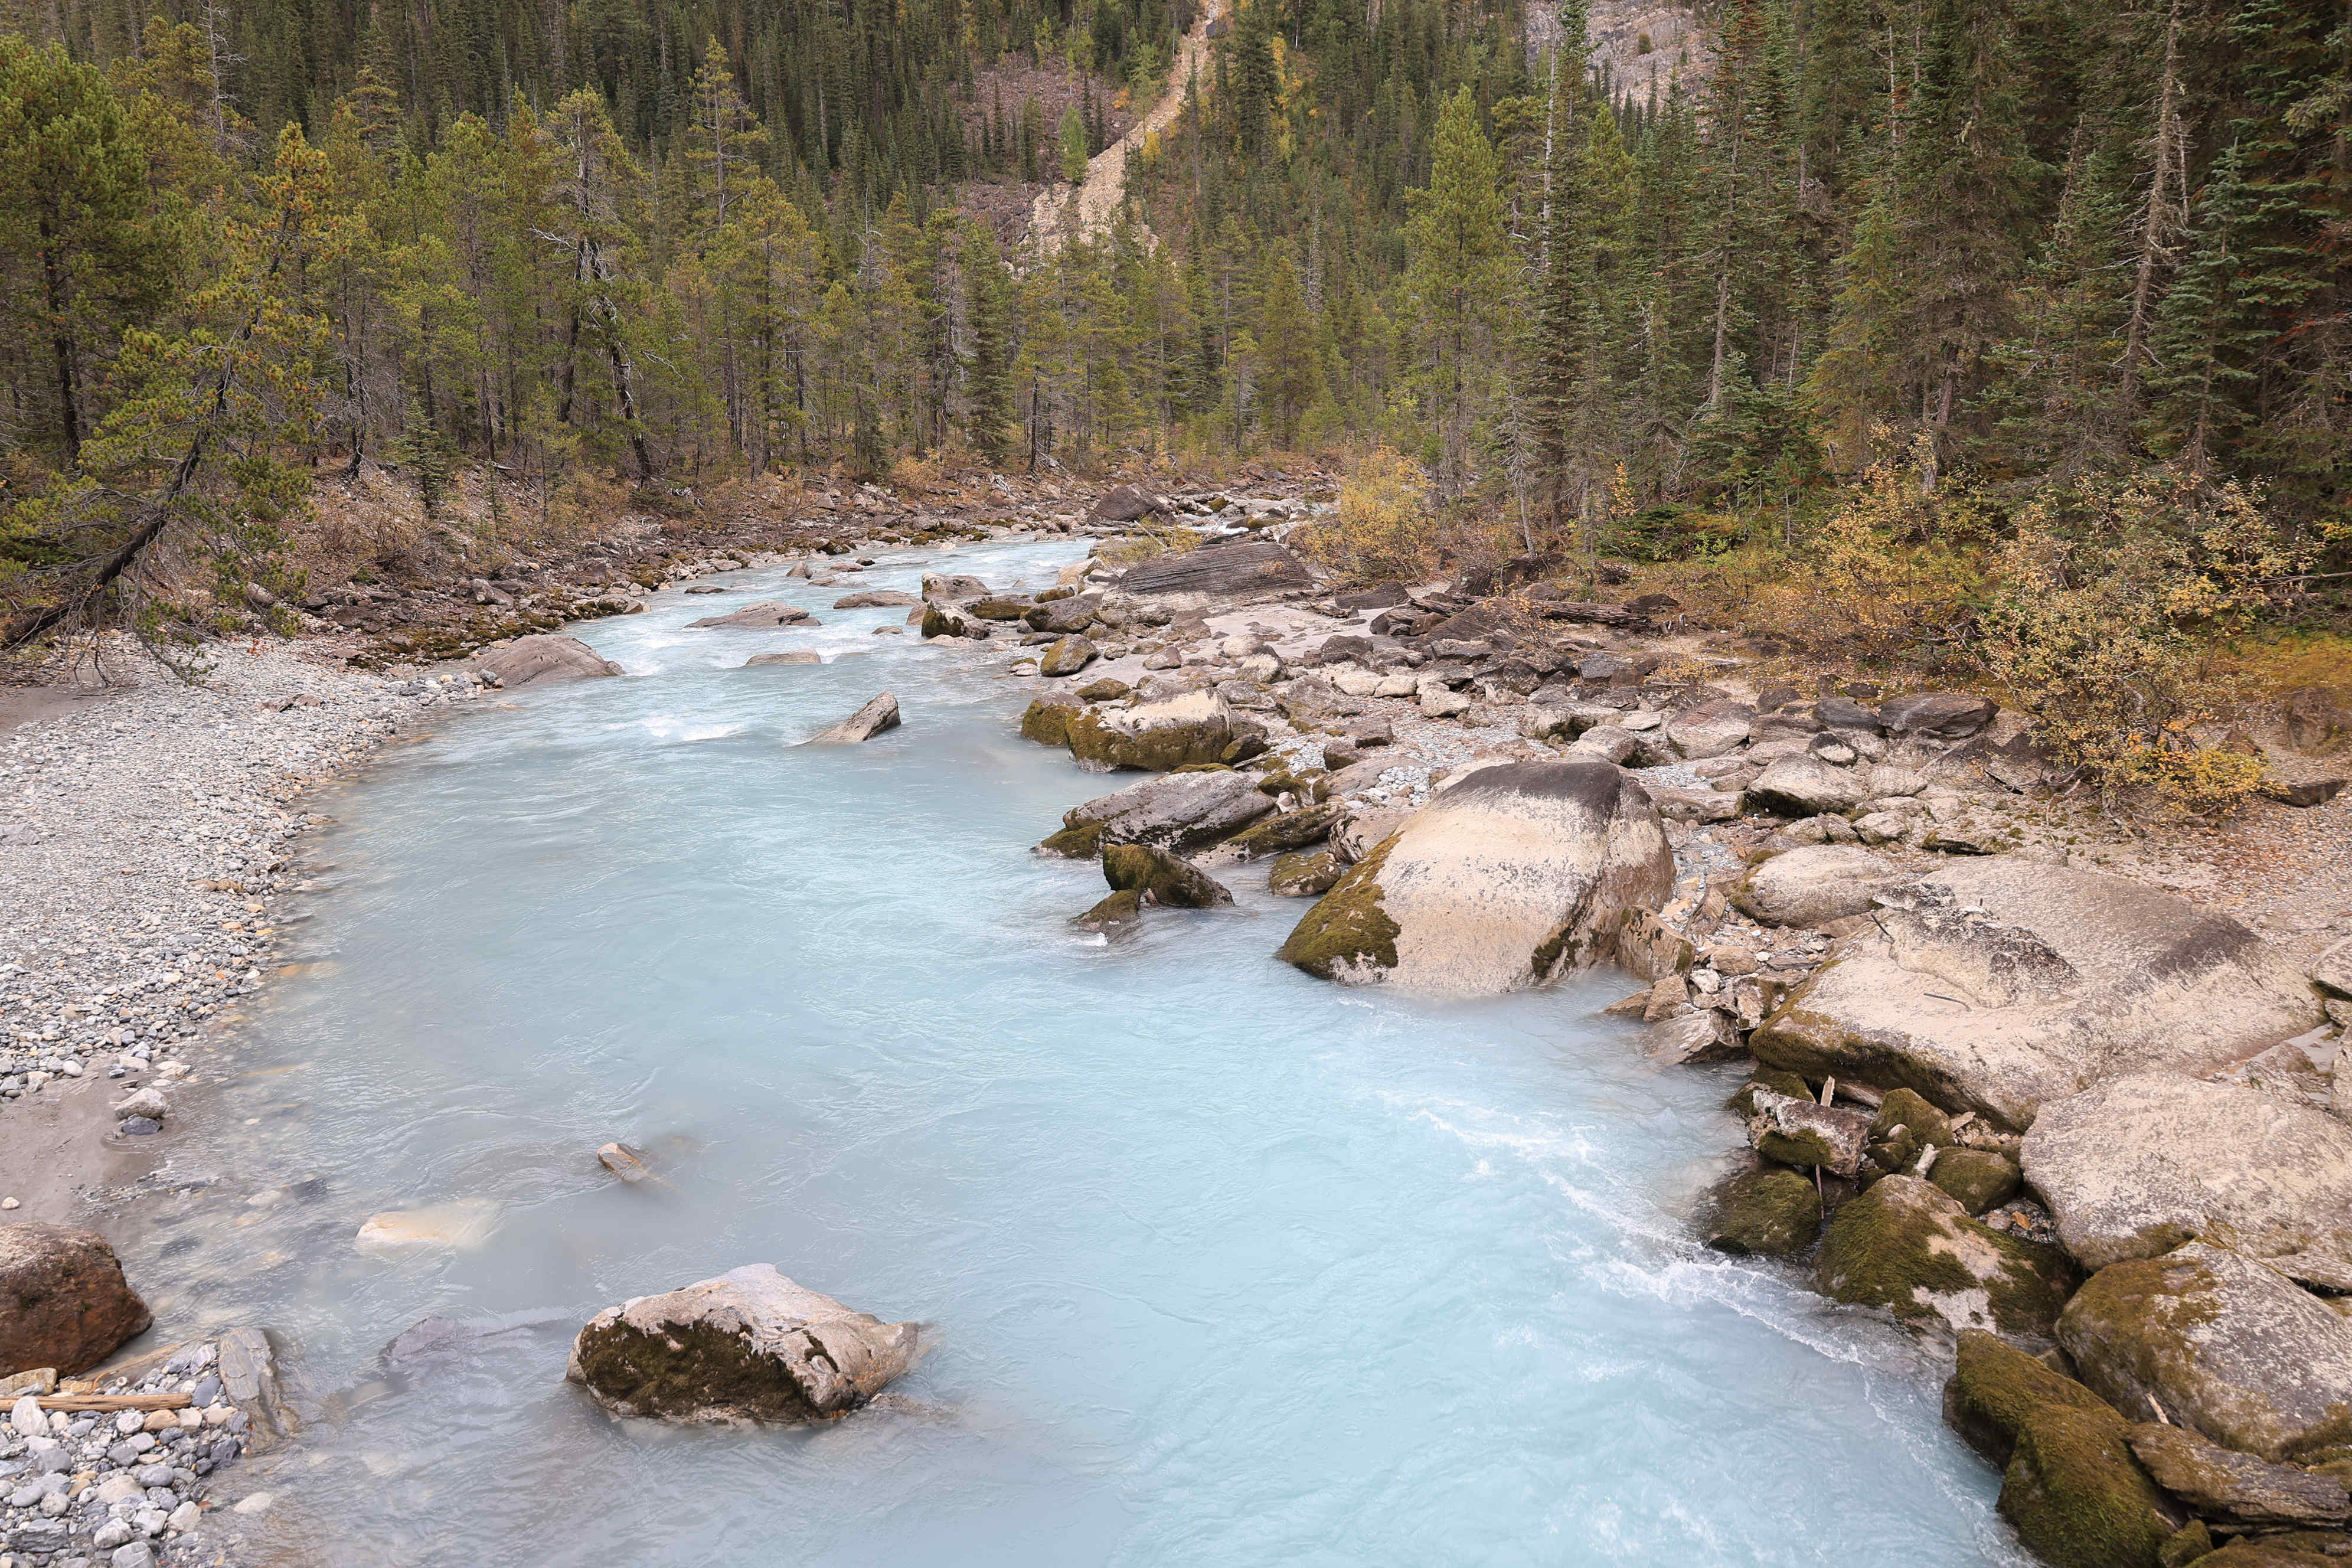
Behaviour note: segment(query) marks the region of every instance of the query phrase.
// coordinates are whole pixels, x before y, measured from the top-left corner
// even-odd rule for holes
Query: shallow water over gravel
[[[245,1077],[215,1097],[175,1172],[220,1178],[129,1241],[131,1272],[173,1299],[163,1318],[267,1321],[294,1344],[312,1432],[266,1479],[289,1552],[328,1563],[1967,1563],[2012,1561],[1988,1472],[1938,1426],[1935,1366],[1891,1330],[1690,1246],[1678,1215],[1737,1131],[1719,1104],[1737,1079],[1643,1066],[1629,1030],[1592,1016],[1622,982],[1468,1005],[1330,988],[1269,958],[1300,909],[1234,869],[1237,910],[1156,912],[1138,940],[1107,946],[1066,924],[1104,891],[1094,868],[1033,859],[1027,847],[1105,782],[1012,733],[1029,685],[873,627],[905,611],[831,612],[851,587],[913,587],[927,560],[905,555],[825,591],[758,573],[582,632],[633,678],[522,693],[465,713],[322,805],[341,820],[311,846],[335,867],[294,945],[319,964],[275,985]],[[758,1259],[872,1312],[932,1324],[931,1353],[879,1406],[813,1433],[675,1432],[610,1422],[561,1376],[571,1332],[597,1308]],[[393,1262],[356,1253],[351,1237],[373,1210],[465,1203],[497,1216],[478,1248]],[[1062,542],[960,551],[945,568],[1041,585],[1078,547]],[[385,1342],[427,1313],[506,1330],[386,1375]],[[772,595],[817,611],[816,632],[682,632],[683,622]],[[887,687],[908,723],[864,748],[790,749]],[[624,1189],[596,1169],[590,1151],[615,1136],[646,1149],[671,1185]],[[750,653],[801,646],[854,654],[821,668],[730,668]]]

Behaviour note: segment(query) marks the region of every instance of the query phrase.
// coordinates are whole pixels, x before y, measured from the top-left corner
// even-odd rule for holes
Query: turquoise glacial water
[[[1013,733],[1026,689],[979,658],[871,633],[905,612],[827,609],[850,586],[912,587],[935,558],[906,554],[825,591],[759,572],[719,579],[735,590],[579,629],[629,678],[520,691],[448,716],[322,805],[339,822],[308,843],[325,883],[292,942],[312,966],[274,986],[246,1061],[173,1170],[210,1184],[170,1203],[129,1249],[172,1317],[264,1321],[282,1337],[315,1422],[300,1448],[258,1468],[289,1560],[355,1564],[1950,1564],[2018,1561],[1990,1503],[1997,1481],[1937,1420],[1940,1364],[1888,1325],[1811,1298],[1792,1277],[1695,1248],[1682,1215],[1738,1136],[1728,1069],[1657,1071],[1597,1008],[1627,987],[1606,973],[1549,994],[1445,1004],[1318,984],[1270,958],[1301,909],[1236,869],[1234,910],[1154,912],[1137,939],[1107,944],[1066,924],[1103,893],[1096,869],[1030,856],[1066,806],[1115,785]],[[877,1406],[817,1431],[677,1431],[610,1421],[561,1376],[571,1332],[599,1307],[761,1260],[866,1310],[929,1324],[927,1359]],[[447,1203],[491,1222],[478,1247],[389,1260],[351,1244],[370,1213]],[[950,569],[1041,586],[1078,548],[1062,541],[959,551]],[[687,632],[683,622],[758,596],[804,604],[828,624],[813,632]],[[794,748],[884,688],[899,696],[906,726],[862,748]],[[387,1368],[385,1343],[428,1314],[485,1331],[446,1353]],[[626,1189],[599,1172],[591,1151],[615,1137],[648,1150],[668,1184]],[[824,666],[737,669],[747,654],[801,646],[842,656]]]

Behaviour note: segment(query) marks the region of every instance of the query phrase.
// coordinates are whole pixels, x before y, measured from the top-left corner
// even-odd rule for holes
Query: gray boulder
[[[470,662],[473,670],[494,678],[501,687],[511,689],[533,683],[621,676],[622,667],[602,658],[575,637],[545,634],[532,634],[480,650]]]
[[[2322,1010],[2292,963],[2236,922],[2135,881],[2044,864],[1995,858],[1951,862],[1885,896],[1871,925],[1842,940],[1826,965],[1750,1038],[1759,1059],[1809,1076],[1914,1089],[1947,1110],[1976,1110],[2013,1131],[2030,1126],[2041,1106],[2120,1074],[2149,1070],[2210,1071],[2317,1025]]]
[[[916,605],[922,602],[919,596],[898,591],[872,590],[853,593],[837,599],[832,606],[837,610],[885,607],[903,607]]]
[[[2067,1303],[2056,1333],[2089,1386],[2125,1413],[2153,1413],[2152,1400],[2170,1420],[2188,1426],[2223,1446],[2274,1461],[2352,1439],[2352,1323],[2275,1270],[2221,1247],[2192,1242],[2161,1257],[2115,1264],[2096,1273]]]
[[[1311,585],[1315,578],[1304,562],[1283,545],[1271,540],[1252,539],[1229,542],[1213,542],[1187,552],[1171,552],[1150,558],[1126,572],[1118,585],[1123,593],[1198,599],[1248,599]]]
[[[1876,897],[1906,884],[1914,875],[1880,856],[1854,846],[1821,845],[1799,847],[1760,861],[1730,895],[1733,904],[1763,924],[1816,930],[1833,921],[1869,912]]]
[[[688,623],[688,629],[771,629],[790,626],[813,626],[818,624],[808,611],[779,602],[763,601],[728,615],[707,617]]]
[[[857,743],[900,726],[901,717],[894,694],[885,692],[871,700],[848,719],[812,738],[808,744]]]
[[[1060,635],[1081,632],[1097,619],[1100,602],[1100,595],[1088,594],[1042,602],[1032,606],[1023,617],[1032,631]]]
[[[1710,701],[1665,721],[1664,731],[1667,742],[1682,758],[1692,760],[1717,757],[1736,750],[1747,742],[1757,712],[1751,706],[1727,700]]]
[[[1247,773],[1223,771],[1173,773],[1157,777],[1075,806],[1064,815],[1065,831],[1092,829],[1093,846],[1123,843],[1143,844],[1187,855],[1217,843],[1275,812],[1276,802],[1256,787],[1256,778]]]
[[[1895,736],[1944,740],[1962,740],[1975,734],[1991,721],[1998,706],[1989,700],[1962,692],[1928,692],[1892,699],[1882,705],[1877,715],[1888,732]]]
[[[697,1424],[795,1423],[840,1417],[866,1402],[914,1363],[919,1343],[917,1324],[884,1322],[792,1281],[770,1264],[754,1264],[663,1294],[639,1298],[596,1314],[576,1338],[566,1373],[612,1415]]]
[[[1569,702],[1553,705],[1538,702],[1527,705],[1520,713],[1519,731],[1526,738],[1547,741],[1572,740],[1601,725],[1614,726],[1622,716],[1619,710],[1601,704]]]
[[[1082,636],[1066,635],[1047,647],[1040,657],[1039,672],[1042,676],[1056,678],[1076,675],[1095,660],[1099,651],[1096,644]]]
[[[927,603],[950,603],[976,598],[984,595],[988,591],[983,582],[976,576],[961,574],[926,574],[921,581],[921,599]]]
[[[1089,514],[1094,521],[1134,521],[1149,516],[1172,516],[1172,509],[1165,500],[1132,485],[1122,484],[1114,487],[1098,500]]]
[[[2352,1291],[2352,1127],[2324,1111],[2248,1088],[2156,1071],[2115,1078],[2044,1106],[2022,1142],[2025,1175],[2048,1204],[2064,1246],[2088,1268],[2158,1256],[2193,1237],[2228,1246],[2299,1279]]]
[[[1850,769],[1838,767],[1808,754],[1778,757],[1747,788],[1751,807],[1797,817],[1848,812],[1868,798],[1866,777]]]
[[[1460,778],[1366,854],[1299,923],[1277,956],[1323,978],[1463,993],[1495,993],[1546,984],[1567,972],[1614,958],[1618,934],[1628,911],[1659,909],[1674,886],[1673,858],[1656,809],[1636,784],[1614,767],[1595,763],[1542,762],[1485,766]]]

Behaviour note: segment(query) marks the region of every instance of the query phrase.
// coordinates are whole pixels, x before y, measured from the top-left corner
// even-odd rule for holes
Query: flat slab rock
[[[2323,1447],[2352,1442],[2352,1323],[2275,1270],[2225,1248],[2193,1241],[2158,1258],[2122,1262],[2100,1270],[2068,1301],[2056,1333],[2087,1384],[2122,1412],[2152,1415],[2154,1400],[2172,1421],[2189,1426],[2222,1446],[2276,1462]]]
[[[1194,550],[1155,556],[1129,570],[1118,584],[1122,593],[1159,595],[1192,595],[1213,597],[1249,596],[1311,585],[1315,578],[1303,562],[1283,545],[1268,539],[1207,544]]]
[[[2064,1246],[2088,1268],[2161,1255],[2192,1237],[2227,1245],[2300,1281],[2352,1292],[2352,1127],[2328,1113],[2242,1086],[2207,1082],[2178,1074],[2150,1073],[2122,1076],[2044,1107],[2022,1142],[2022,1164],[2027,1178],[2048,1203]]]
[[[894,693],[884,692],[872,699],[847,719],[811,738],[807,744],[859,743],[899,726],[902,721],[899,707]]]
[[[546,634],[531,634],[479,651],[470,663],[477,671],[494,677],[502,688],[510,689],[535,683],[620,676],[623,667],[604,659],[575,637]]]
[[[2128,1440],[2136,1457],[2162,1488],[2206,1517],[2250,1526],[2340,1526],[2352,1515],[2352,1498],[2342,1480],[2223,1448],[2183,1427],[2148,1422],[2134,1426]]]
[[[1256,776],[1234,772],[1204,771],[1161,775],[1073,807],[1064,816],[1066,830],[1098,826],[1097,844],[1134,843],[1152,846],[1184,854],[1216,843],[1276,811],[1276,801],[1258,789]]]
[[[1672,889],[1675,866],[1657,810],[1638,784],[1615,767],[1601,763],[1534,762],[1480,767],[1450,785],[1372,848],[1304,917],[1276,956],[1320,977],[1355,984],[1382,983],[1456,994],[1494,994],[1548,983],[1564,973],[1613,957],[1622,921],[1633,910],[1657,910]]]
[[[595,1315],[576,1338],[566,1373],[614,1415],[694,1424],[793,1423],[838,1418],[863,1405],[912,1365],[918,1352],[918,1325],[886,1322],[799,1285],[765,1262],[741,1267],[670,1292],[635,1299]]]
[[[1805,1075],[1913,1089],[1947,1110],[1975,1110],[2015,1131],[2030,1127],[2041,1108],[2114,1076],[2153,1069],[2199,1074],[2222,1067],[2318,1025],[2324,1014],[2311,986],[2290,960],[2237,922],[2135,881],[2003,857],[1950,864],[1883,897],[1870,927],[1840,941],[1826,965],[1751,1037],[1759,1059]]]

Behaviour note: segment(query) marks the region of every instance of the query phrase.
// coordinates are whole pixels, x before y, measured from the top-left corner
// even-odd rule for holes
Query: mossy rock
[[[2339,1568],[2352,1557],[2352,1537],[2338,1532],[2300,1531],[2239,1540],[2205,1556],[2185,1560],[2201,1568]]]
[[[1759,1070],[1727,1102],[1727,1108],[1745,1118],[1755,1113],[1754,1093],[1759,1088],[1773,1093],[1801,1099],[1815,1099],[1815,1092],[1803,1078],[1792,1072],[1766,1068]]]
[[[1346,872],[1346,864],[1333,849],[1299,850],[1277,857],[1269,871],[1269,891],[1279,897],[1318,897],[1329,890]]]
[[[1914,1324],[1989,1329],[2005,1335],[2047,1341],[2074,1281],[2073,1267],[2057,1249],[2019,1240],[1968,1216],[1956,1200],[1920,1179],[1897,1175],[1884,1178],[1838,1211],[1828,1228],[1816,1266],[1815,1289],[1841,1301],[1880,1307]]]
[[[964,607],[969,614],[984,620],[997,622],[1022,621],[1033,605],[1026,597],[988,596],[971,601]]]
[[[2210,1531],[2202,1520],[2193,1520],[2176,1532],[2158,1552],[2159,1568],[2183,1568],[2200,1560],[2216,1550]]]
[[[1184,859],[1162,849],[1140,844],[1119,844],[1108,847],[1101,852],[1105,879],[1114,889],[1137,892],[1146,903],[1172,908],[1210,908],[1232,902],[1230,891]]]
[[[1300,849],[1325,840],[1340,819],[1341,808],[1335,805],[1323,805],[1265,818],[1226,842],[1244,861]]]
[[[1787,1256],[1809,1249],[1820,1234],[1822,1210],[1821,1196],[1813,1181],[1790,1169],[1766,1167],[1738,1172],[1716,1184],[1702,1202],[1699,1231],[1708,1247],[1736,1256]]]
[[[1039,854],[1075,859],[1094,858],[1099,851],[1101,837],[1106,826],[1105,823],[1096,822],[1057,831],[1037,845],[1036,849]]]
[[[1997,1506],[2028,1548],[2053,1568],[2159,1568],[2161,1554],[2180,1521],[2129,1450],[2124,1421],[2111,1410],[2045,1403],[2030,1410],[2020,1423]]]
[[[1383,910],[1380,875],[1398,835],[1392,834],[1348,870],[1302,919],[1276,957],[1326,980],[1342,979],[1357,968],[1391,969],[1397,964],[1396,940],[1402,930]]]
[[[974,617],[957,606],[926,603],[920,624],[920,636],[926,639],[942,637],[986,637],[991,630],[984,620]]]
[[[2011,1458],[2020,1426],[2032,1411],[2048,1405],[2096,1412],[2111,1408],[2090,1389],[1988,1331],[1968,1330],[1958,1335],[1956,1370],[1943,1389],[1943,1418],[1957,1435],[1994,1465],[2005,1468]]]
[[[1087,930],[1101,931],[1139,921],[1143,895],[1137,889],[1120,889],[1110,894],[1080,916],[1075,918],[1075,923]]]
[[[1075,695],[1087,702],[1105,702],[1121,700],[1131,694],[1133,688],[1128,683],[1116,678],[1103,677],[1091,681],[1076,690]]]
[[[1930,1183],[1957,1200],[1970,1215],[1980,1215],[2015,1195],[2022,1180],[2018,1165],[2004,1155],[1991,1151],[1947,1147],[1940,1151],[1929,1173]]]
[[[1872,1131],[1874,1139],[1885,1140],[1895,1136],[1896,1128],[1907,1129],[1916,1147],[1930,1144],[1948,1148],[1955,1141],[1948,1116],[1915,1090],[1900,1087],[1886,1094],[1873,1121]]]
[[[1069,720],[1086,710],[1066,700],[1040,698],[1032,701],[1023,716],[1020,732],[1024,739],[1048,745],[1066,747],[1069,743],[1067,726]]]
[[[1099,711],[1086,709],[1066,721],[1065,727],[1068,746],[1080,763],[1102,771],[1119,769],[1170,773],[1193,764],[1233,762],[1224,754],[1234,741],[1228,725],[1222,721],[1164,724],[1137,731],[1125,730],[1108,721]]]

